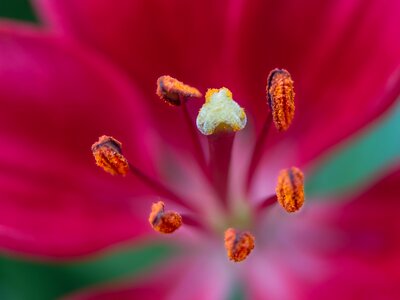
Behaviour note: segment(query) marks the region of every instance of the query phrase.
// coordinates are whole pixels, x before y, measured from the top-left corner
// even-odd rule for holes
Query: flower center
[[[239,201],[233,206],[228,192],[232,151],[236,134],[246,127],[247,119],[244,109],[234,100],[231,91],[225,87],[218,89],[210,89],[206,92],[205,101],[199,112],[195,124],[187,110],[187,103],[190,98],[199,98],[203,95],[195,88],[185,84],[170,76],[161,76],[157,81],[157,95],[171,106],[181,107],[196,150],[194,155],[207,181],[214,191],[224,212],[215,216],[210,220],[195,206],[163,183],[163,181],[149,176],[132,164],[122,155],[122,144],[112,137],[103,136],[91,147],[97,165],[113,175],[126,175],[128,171],[141,180],[153,190],[155,195],[161,197],[166,203],[173,202],[187,211],[183,213],[167,210],[163,201],[159,201],[153,204],[149,210],[149,224],[157,232],[167,234],[174,233],[182,226],[189,226],[217,236],[222,239],[222,233],[228,258],[232,261],[237,262],[243,261],[248,257],[255,246],[256,239],[250,231],[256,226],[260,215],[275,203],[279,203],[286,211],[291,213],[300,209],[304,202],[304,175],[296,166],[283,170],[279,174],[276,189],[276,195],[267,195],[264,200],[255,206],[246,201]],[[265,109],[269,110],[268,116],[256,141],[252,153],[245,183],[246,191],[250,189],[255,171],[262,156],[263,147],[272,123],[280,132],[288,130],[294,116],[294,93],[293,82],[289,73],[282,69],[274,69],[268,76],[266,89],[267,103]],[[207,139],[208,147],[208,161],[203,151],[200,133]]]

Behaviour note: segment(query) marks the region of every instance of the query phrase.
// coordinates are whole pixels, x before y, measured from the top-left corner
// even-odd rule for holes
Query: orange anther
[[[153,204],[151,208],[151,212],[149,216],[149,222],[153,229],[161,233],[167,234],[172,233],[179,228],[182,224],[182,218],[179,213],[171,211],[165,212],[165,208],[164,202],[160,201]]]
[[[289,127],[294,117],[295,109],[294,99],[295,95],[293,81],[288,71],[281,69],[275,69],[270,72],[267,81],[267,88],[266,86],[267,98],[268,104],[271,110],[272,114],[273,121],[276,127],[280,131],[286,131]]]
[[[121,152],[121,143],[112,137],[103,135],[99,139],[97,142],[92,145],[91,149],[95,159],[98,166],[102,168],[107,172],[113,175],[119,174],[120,175],[126,175],[129,170],[128,162]]]
[[[240,262],[247,258],[247,257],[255,247],[255,238],[251,233],[247,232],[243,232],[241,233],[232,228],[228,228],[225,232],[225,247],[227,251],[227,255],[229,259],[235,262]]]
[[[277,199],[280,205],[288,212],[294,212],[298,210],[303,206],[304,202],[304,176],[300,169],[294,167],[287,169],[281,170],[279,174],[276,190]]]
[[[181,105],[181,98],[187,98],[191,97],[198,98],[202,97],[202,94],[195,88],[185,84],[170,76],[165,75],[158,78],[157,83],[157,87],[156,94],[162,99],[169,104],[173,106],[177,106]]]

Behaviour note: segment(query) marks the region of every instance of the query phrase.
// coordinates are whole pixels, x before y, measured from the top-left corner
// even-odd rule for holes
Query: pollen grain
[[[253,235],[249,232],[239,232],[233,228],[228,228],[225,232],[225,246],[227,253],[229,259],[235,262],[240,262],[246,259],[251,252],[255,246],[255,239]]]
[[[122,144],[114,138],[109,136],[104,135],[100,137],[98,141],[92,145],[91,149],[97,165],[102,168],[107,172],[113,175],[126,175],[129,170],[129,166],[128,162],[121,152],[121,148]]]
[[[304,202],[304,176],[300,169],[293,167],[287,169],[281,170],[278,177],[278,182],[276,187],[276,191],[277,199],[279,203],[286,211],[290,213],[294,212],[298,210],[303,206]]]
[[[288,71],[283,69],[275,69],[270,72],[267,81],[267,88],[266,86],[267,98],[268,104],[272,113],[272,118],[274,123],[276,127],[279,131],[286,131],[290,126],[294,117],[295,110],[295,106],[294,99],[295,95],[293,81]]]
[[[170,211],[165,211],[165,207],[164,202],[160,201],[153,204],[151,208],[151,212],[149,216],[149,222],[154,230],[161,233],[168,234],[172,233],[178,229],[182,224],[182,218],[180,214],[176,212]]]
[[[195,88],[185,84],[182,82],[168,75],[165,75],[158,78],[157,83],[157,87],[156,94],[163,100],[167,103],[172,106],[177,106],[181,105],[181,98],[188,98],[190,97],[197,98],[203,97],[199,90]]]

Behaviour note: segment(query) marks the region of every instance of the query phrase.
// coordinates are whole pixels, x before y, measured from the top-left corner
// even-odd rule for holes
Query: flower
[[[185,245],[188,253],[117,295],[142,295],[150,285],[152,298],[160,298],[167,294],[174,298],[221,299],[235,280],[241,282],[254,299],[330,297],[329,284],[344,298],[362,298],[367,283],[377,283],[380,290],[394,296],[395,276],[379,281],[371,270],[397,275],[398,268],[379,261],[381,252],[397,258],[391,251],[398,248],[398,242],[385,252],[383,236],[391,236],[392,231],[383,226],[375,228],[377,241],[369,241],[368,229],[355,227],[351,218],[359,217],[362,225],[375,218],[369,213],[393,208],[392,193],[387,193],[388,201],[379,205],[373,200],[388,188],[386,181],[347,206],[306,202],[301,212],[293,216],[281,210],[270,210],[272,216],[259,220],[255,208],[271,209],[268,196],[273,195],[279,170],[295,166],[304,171],[307,181],[307,168],[321,153],[369,122],[389,107],[398,95],[400,86],[398,75],[400,43],[392,40],[400,31],[397,2],[386,6],[376,3],[342,1],[331,3],[293,1],[274,3],[263,1],[207,1],[182,3],[178,1],[122,1],[117,5],[110,1],[67,1],[37,0],[37,6],[49,28],[33,28],[20,24],[3,23],[0,29],[0,100],[4,103],[1,115],[4,144],[0,153],[7,176],[4,181],[0,218],[3,229],[0,246],[20,252],[59,257],[87,254],[125,240],[156,234],[148,223],[151,206],[161,195],[168,211],[182,213],[183,225],[169,237],[171,243]],[[168,107],[154,94],[156,78],[168,74],[199,89],[228,87],[232,92],[222,89],[223,97],[234,99],[246,113],[248,125],[233,135],[230,131],[208,137],[211,153],[211,175],[207,179],[207,170],[196,131],[193,115],[202,103],[193,99],[181,101],[179,107]],[[269,113],[265,90],[269,71],[277,67],[290,71],[296,91],[296,113],[289,130],[280,133],[270,130],[265,148],[264,141],[254,137],[267,135]],[[134,176],[112,176],[97,169],[88,153],[91,144],[106,133],[120,141]],[[230,227],[250,227],[256,246],[238,266],[226,258],[223,234]],[[231,168],[231,188],[226,190],[227,178],[216,173]],[[356,259],[361,247],[368,249],[376,245],[375,251],[367,251],[364,257]],[[370,266],[369,253],[376,253],[374,265]],[[353,271],[342,278],[343,266]],[[211,90],[209,98],[222,90]],[[357,278],[349,284],[351,273]],[[323,243],[314,243],[327,236]],[[252,175],[246,177],[248,166]],[[235,143],[230,157],[234,135]]]

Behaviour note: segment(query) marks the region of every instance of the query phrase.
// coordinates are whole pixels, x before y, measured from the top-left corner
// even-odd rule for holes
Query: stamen
[[[149,216],[149,221],[153,229],[161,233],[168,234],[172,233],[178,229],[182,224],[182,217],[177,212],[169,211],[165,212],[165,208],[164,202],[160,201],[153,204],[151,208],[151,212]]]
[[[194,207],[187,201],[182,198],[171,190],[161,182],[147,175],[133,165],[129,164],[129,168],[130,172],[159,195],[164,197],[192,211],[193,212],[198,213],[198,209]]]
[[[93,144],[91,149],[96,161],[96,164],[112,175],[119,174],[125,176],[128,172],[128,171],[136,177],[155,192],[160,195],[194,212],[198,212],[198,210],[189,203],[176,194],[166,186],[157,180],[152,178],[133,165],[129,163],[125,157],[121,153],[121,143],[112,137],[103,135],[99,139],[99,141]]]
[[[234,228],[230,228],[225,231],[225,247],[227,251],[227,255],[229,259],[235,262],[240,262],[247,258],[247,257],[255,247],[255,238],[250,232],[246,232],[238,233]]]
[[[93,154],[97,165],[102,168],[107,172],[113,175],[117,175],[117,174],[125,176],[129,170],[128,162],[121,152],[121,148],[122,144],[118,141],[112,137],[103,135],[99,138],[98,142],[94,143],[91,148]]]
[[[291,167],[290,169],[281,170],[278,179],[276,190],[277,199],[280,205],[289,213],[294,212],[298,210],[303,206],[304,202],[304,176],[300,169],[295,167]]]
[[[258,165],[262,157],[263,152],[263,148],[271,126],[272,120],[272,115],[269,113],[261,131],[261,132],[258,137],[252,153],[248,171],[247,175],[246,186],[246,190],[249,191],[252,181],[253,178]]]
[[[219,89],[209,89],[206,94],[206,101],[201,108],[196,121],[197,126],[201,133],[205,135],[210,135],[215,133],[228,131],[235,132],[244,128],[247,121],[246,115],[243,108],[240,107],[232,98],[232,94],[230,90],[226,88]]]
[[[185,100],[182,96],[180,96],[182,105],[182,108],[185,120],[187,124],[193,144],[196,158],[203,172],[207,179],[209,179],[209,173],[207,169],[206,161],[199,135],[195,125],[194,124],[188,110],[186,101]]]
[[[266,86],[267,98],[268,104],[272,113],[273,120],[277,129],[280,131],[286,131],[289,127],[294,117],[295,107],[294,100],[295,94],[294,90],[293,81],[290,76],[289,72],[283,69],[275,69],[270,72],[267,81],[267,88]]]
[[[184,99],[191,97],[198,98],[202,97],[202,94],[195,88],[185,84],[170,76],[165,75],[158,78],[157,83],[157,89],[156,94],[167,103],[172,106],[178,106],[182,104],[181,102],[183,98]]]
[[[207,178],[209,178],[207,169],[206,162],[203,150],[199,136],[193,121],[189,113],[187,106],[187,98],[193,97],[200,98],[202,95],[197,89],[185,84],[170,76],[165,75],[158,78],[157,83],[157,87],[156,94],[167,103],[172,106],[181,106],[185,122],[189,131],[190,136],[192,140],[194,148],[194,154],[196,159]]]
[[[255,210],[257,212],[262,212],[269,207],[273,205],[277,202],[277,197],[275,194],[266,198],[261,201],[256,205]]]

